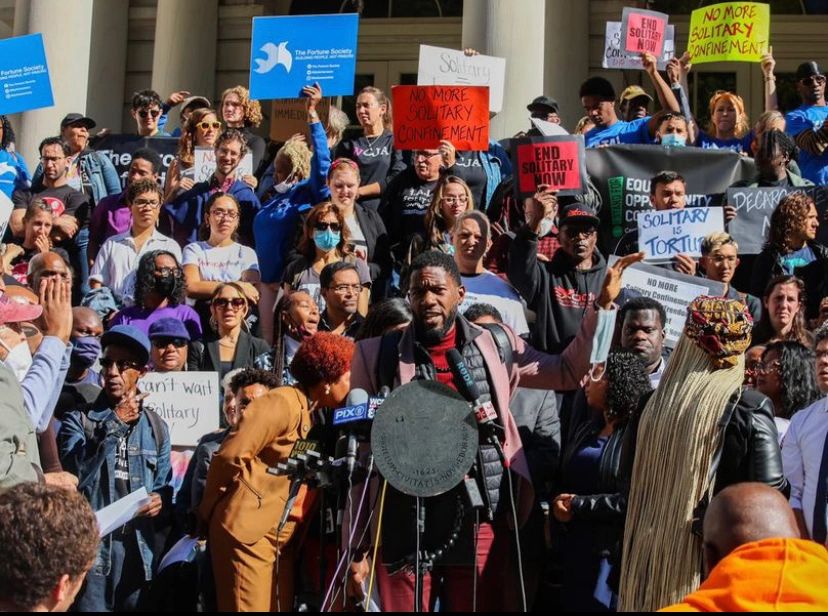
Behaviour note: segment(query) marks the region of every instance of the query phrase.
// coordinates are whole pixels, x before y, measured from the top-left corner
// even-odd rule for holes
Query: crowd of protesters
[[[0,607],[5,609],[282,611],[344,609],[410,610],[419,601],[439,611],[549,609],[596,611],[712,608],[828,610],[828,532],[828,248],[816,239],[821,217],[811,196],[791,191],[775,207],[762,254],[745,256],[726,228],[703,239],[700,258],[681,254],[659,267],[722,285],[722,295],[695,298],[678,342],[667,345],[668,312],[660,302],[621,287],[623,271],[643,259],[636,230],[601,245],[601,197],[591,178],[583,196],[563,197],[541,184],[532,198],[516,199],[508,135],[493,135],[487,151],[460,151],[448,140],[412,152],[395,149],[390,97],[372,86],[357,93],[355,119],[333,106],[322,122],[320,85],[306,86],[307,132],[269,145],[257,132],[263,111],[243,86],[229,88],[217,101],[176,91],[165,100],[149,89],[134,94],[131,113],[139,136],[164,138],[168,113],[180,106],[177,153],[162,182],[162,157],[149,146],[135,151],[123,187],[109,157],[94,149],[95,120],[73,111],[40,143],[37,166],[15,152],[12,125],[3,117],[0,187],[14,205],[1,249],[0,351]],[[459,390],[449,365],[452,352],[461,354],[502,430],[485,439],[463,485],[481,499],[482,507],[460,506],[460,488],[426,500],[425,548],[413,542],[420,513],[413,500],[369,475],[353,489],[375,500],[369,515],[341,522],[341,502],[353,492],[329,486],[297,486],[267,470],[285,462],[298,440],[337,441],[330,417],[356,386],[374,394],[425,378]],[[591,147],[633,144],[732,150],[755,161],[756,177],[733,186],[792,188],[828,184],[828,108],[825,75],[816,61],[804,62],[795,72],[801,106],[783,115],[777,106],[773,56],[764,56],[765,113],[752,124],[737,92],[717,92],[709,101],[710,124],[702,127],[687,104],[692,57],[674,58],[662,76],[653,55],[640,57],[658,102],[636,85],[619,94],[602,76],[586,79],[578,92],[586,115],[572,129]],[[191,447],[175,446],[163,418],[145,403],[140,380],[149,372],[214,371],[222,385],[213,410],[220,427]],[[687,208],[688,184],[665,158],[651,173],[650,204],[655,211]],[[149,494],[132,520],[99,539],[92,513],[142,488]],[[559,103],[545,94],[527,102],[527,117],[560,124]],[[212,147],[217,167],[206,181],[195,182],[194,150]],[[188,537],[194,540],[188,556],[162,568],[160,561]],[[409,557],[432,561],[421,583]],[[238,170],[247,152],[252,153],[253,174]],[[723,202],[726,224],[738,214]]]

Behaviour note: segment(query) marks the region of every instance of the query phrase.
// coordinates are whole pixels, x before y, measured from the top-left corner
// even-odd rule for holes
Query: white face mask
[[[283,181],[278,184],[274,185],[273,190],[278,194],[284,194],[292,188],[295,183],[293,179],[293,173],[292,173]]]
[[[22,342],[9,350],[6,344],[0,341],[0,345],[7,349],[8,353],[3,363],[8,368],[14,373],[18,381],[22,382],[33,362],[32,356],[27,342]]]

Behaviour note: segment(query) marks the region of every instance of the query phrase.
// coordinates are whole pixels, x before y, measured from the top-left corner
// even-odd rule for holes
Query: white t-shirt
[[[202,280],[214,282],[232,282],[241,280],[245,271],[259,271],[257,256],[253,249],[235,242],[229,245],[221,247],[213,247],[206,240],[188,244],[183,251],[183,265],[197,265]]]
[[[485,271],[479,274],[470,276],[462,275],[461,279],[466,291],[460,310],[461,314],[471,305],[477,303],[485,303],[494,306],[502,315],[504,324],[508,325],[518,335],[523,335],[529,332],[528,324],[526,319],[524,302],[516,290],[508,283],[489,271]]]

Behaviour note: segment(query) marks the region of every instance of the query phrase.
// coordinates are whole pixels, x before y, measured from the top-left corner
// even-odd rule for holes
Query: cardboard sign
[[[538,129],[543,136],[555,136],[557,135],[564,136],[571,134],[559,124],[542,120],[538,118],[530,118],[530,121],[534,127]]]
[[[132,134],[112,134],[95,141],[92,147],[96,150],[107,155],[115,167],[121,180],[121,184],[125,189],[129,167],[132,161],[132,155],[137,149],[149,148],[160,154],[162,161],[162,165],[159,175],[159,182],[163,186],[168,169],[176,156],[178,145],[178,138],[168,137],[159,137],[147,138]]]
[[[210,147],[204,147],[196,146],[194,150],[193,178],[196,183],[207,181],[216,169],[216,165],[215,150]],[[253,175],[253,164],[252,153],[248,151],[242,159],[239,164],[236,171],[236,177],[240,178],[246,175]]]
[[[621,39],[622,26],[621,22],[606,22],[604,55],[602,61],[602,68],[613,69],[641,70],[643,67],[640,56],[623,51]],[[657,58],[657,69],[665,70],[669,61],[675,54],[674,26],[669,24],[666,26],[664,46],[662,53]]]
[[[817,239],[822,244],[828,243],[828,224],[825,223],[828,212],[828,186],[811,186],[809,187],[746,188],[732,188],[727,190],[725,201],[736,209],[736,217],[728,225],[728,231],[739,245],[739,254],[760,254],[768,237],[771,215],[779,203],[786,195],[797,192],[809,195],[815,202],[820,222]]]
[[[10,38],[0,41],[0,85],[2,92],[0,99],[0,114],[11,114],[51,106],[54,102],[42,35],[38,33],[19,37]]]
[[[396,86],[392,87],[394,136],[394,145],[397,150],[436,149],[441,140],[449,140],[459,151],[481,151],[488,150],[489,131],[488,88],[483,86]]]
[[[724,285],[718,282],[688,275],[663,267],[641,263],[637,263],[628,267],[623,273],[622,286],[639,294],[659,301],[665,308],[667,315],[665,346],[671,349],[675,347],[681,335],[686,318],[686,307],[697,297],[702,295],[719,296],[724,295]],[[619,258],[613,255],[607,260],[610,266]]]
[[[306,99],[286,99],[273,101],[271,111],[270,139],[276,142],[285,142],[297,133],[307,135],[308,129]],[[330,105],[330,100],[325,96],[317,107],[317,112],[323,125],[327,127]]]
[[[533,195],[539,185],[544,184],[564,195],[579,194],[585,192],[587,183],[585,172],[585,149],[583,135],[568,135],[566,136],[534,137],[516,139],[512,141],[512,156],[517,180],[515,184],[519,199]]]
[[[420,44],[417,85],[477,85],[489,87],[489,111],[498,112],[502,109],[505,78],[506,58],[482,55],[468,56],[462,51]]]
[[[138,388],[142,392],[150,394],[144,401],[145,407],[152,409],[166,422],[169,429],[172,446],[195,446],[202,436],[219,428],[219,380],[217,372],[195,372],[184,371],[162,373],[149,371],[139,382]]]
[[[293,99],[301,96],[303,87],[318,82],[326,96],[353,95],[356,64],[358,25],[359,16],[356,12],[332,15],[314,15],[253,17],[249,84],[251,99]]]
[[[728,61],[760,62],[763,55],[767,52],[769,41],[770,8],[768,3],[748,2],[726,2],[694,10],[691,15],[688,48],[695,64]]]
[[[623,48],[626,52],[637,54],[644,52],[652,54],[657,58],[663,53],[667,24],[669,18],[668,14],[637,8],[625,7],[622,12],[622,26]]]
[[[700,245],[704,237],[711,233],[724,231],[723,207],[686,207],[681,209],[643,211],[638,213],[637,222],[639,237],[639,249],[644,252],[647,260],[669,260],[679,254],[695,257],[701,257]]]

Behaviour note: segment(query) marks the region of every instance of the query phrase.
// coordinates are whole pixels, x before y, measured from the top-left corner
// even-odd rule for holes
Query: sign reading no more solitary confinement
[[[687,51],[691,54],[694,64],[728,61],[759,62],[768,49],[769,39],[770,11],[769,4],[754,2],[726,2],[694,10],[691,15],[689,37]]]
[[[688,207],[680,209],[643,211],[638,213],[637,224],[639,235],[639,249],[643,251],[648,261],[667,261],[679,254],[697,258],[701,256],[700,246],[704,237],[711,233],[724,231],[723,211],[721,207]]]
[[[153,410],[165,421],[169,429],[172,446],[195,446],[202,436],[219,428],[219,389],[218,372],[197,372],[183,371],[162,373],[150,372],[141,378],[138,387],[141,392],[150,394],[144,401],[144,406]]]
[[[488,86],[438,86],[396,86],[392,87],[394,136],[394,145],[397,150],[438,149],[440,140],[448,140],[460,151],[488,151],[489,129]]]
[[[54,102],[42,35],[38,33],[19,37],[10,38],[0,41],[0,101],[0,114],[9,114],[52,106]]]
[[[587,183],[584,140],[582,135],[566,135],[523,138],[513,140],[511,145],[513,162],[517,173],[516,187],[518,199],[529,197],[535,193],[539,185],[546,185],[557,191],[559,195],[573,195],[585,192]]]
[[[279,99],[300,97],[304,86],[318,82],[325,96],[351,95],[353,91],[357,52],[358,14],[258,17],[253,18],[249,85],[251,99]]]

